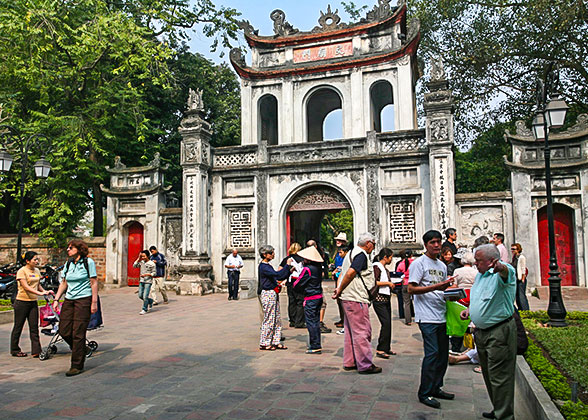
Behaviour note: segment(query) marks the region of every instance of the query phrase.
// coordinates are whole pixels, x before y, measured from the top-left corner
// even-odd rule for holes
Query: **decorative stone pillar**
[[[454,140],[454,128],[453,113],[454,109],[452,95],[443,67],[442,59],[436,59],[431,64],[431,73],[430,80],[427,84],[429,92],[424,95],[424,108],[426,116],[426,136],[429,147],[430,180],[431,188],[431,212],[432,216],[431,228],[443,231],[450,227],[456,227],[455,200],[455,171],[453,150]]]
[[[201,91],[194,92],[191,88],[188,100],[188,108],[182,121],[179,131],[182,136],[181,149],[181,164],[183,168],[183,226],[182,251],[178,270],[181,276],[178,286],[181,294],[196,295],[201,295],[213,292],[213,283],[210,277],[212,270],[209,257],[210,239],[210,218],[208,193],[209,187],[209,179],[208,172],[211,166],[210,139],[211,135],[210,126],[204,119],[204,109],[202,100]]]

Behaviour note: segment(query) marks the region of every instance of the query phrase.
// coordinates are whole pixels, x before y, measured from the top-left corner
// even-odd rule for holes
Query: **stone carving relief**
[[[228,210],[229,228],[229,248],[253,248],[253,237],[252,214],[252,208],[236,208]]]
[[[579,180],[577,176],[572,176],[568,177],[560,177],[552,178],[552,189],[556,190],[579,189]],[[545,191],[546,187],[545,178],[533,178],[532,191]]]
[[[395,199],[389,203],[389,230],[390,242],[395,243],[413,243],[417,241],[416,232],[416,208],[415,197],[410,198],[403,198]]]
[[[246,61],[242,51],[240,48],[231,48],[229,56],[231,61],[241,67],[246,67]]]
[[[247,20],[241,20],[236,22],[239,29],[243,30],[246,34],[249,34],[258,35],[259,31],[255,29],[251,23]]]
[[[271,154],[270,159],[271,163],[283,163],[305,161],[312,161],[336,159],[340,159],[349,157],[349,149],[345,148],[333,148],[329,149],[320,149],[306,150]]]
[[[578,132],[586,130],[588,130],[588,114],[579,114],[576,121],[575,125],[571,127],[563,133],[571,133]]]
[[[581,196],[553,196],[554,203],[563,204],[574,209],[581,209]],[[547,205],[547,202],[546,198],[540,197],[532,197],[532,207],[534,210],[538,210]]]
[[[184,146],[184,150],[185,162],[188,163],[194,163],[199,162],[200,154],[200,144],[196,142],[192,143],[185,143]]]
[[[214,155],[214,167],[228,167],[246,165],[251,165],[257,163],[256,154],[254,153],[237,153],[239,154],[219,155]]]
[[[378,5],[375,5],[371,11],[366,14],[365,20],[371,22],[375,22],[384,19],[391,15],[392,9],[389,2],[392,0],[378,0]]]
[[[524,121],[520,120],[515,123],[516,130],[516,134],[519,136],[526,137],[533,137],[533,135],[532,131],[528,128],[527,127]]]
[[[350,204],[342,194],[335,190],[329,187],[315,187],[306,190],[297,196],[287,210],[290,211],[328,210],[343,209],[351,208]]]
[[[261,172],[257,177],[256,187],[257,187],[256,195],[257,199],[256,215],[257,219],[257,235],[256,233],[257,246],[260,247],[267,243],[267,226],[268,214],[267,210],[268,190],[267,186],[268,182],[268,174]]]
[[[195,91],[190,88],[189,91],[187,103],[187,109],[190,110],[202,111],[204,110],[204,106],[202,98],[202,94],[203,92],[200,88]]]
[[[166,221],[166,249],[168,253],[177,253],[180,251],[182,238],[182,232],[181,219],[177,218],[168,218]]]
[[[505,232],[504,214],[502,206],[489,206],[481,203],[479,207],[470,206],[466,207],[461,207],[461,233],[460,241],[471,247],[477,237],[484,236],[491,238],[495,232]]]
[[[434,142],[440,142],[448,140],[448,123],[447,119],[439,119],[431,121],[430,125],[431,141]]]
[[[273,26],[274,34],[280,36],[287,36],[295,34],[299,32],[299,30],[293,27],[290,23],[286,21],[286,17],[284,12],[280,9],[276,9],[270,13],[270,19],[274,22]]]
[[[431,65],[430,80],[433,82],[438,81],[442,81],[446,80],[446,74],[444,69],[444,65],[441,57],[437,57],[431,60]]]
[[[114,163],[114,168],[117,169],[122,169],[126,168],[126,165],[122,163],[121,158],[120,156],[115,156]],[[108,170],[108,167],[107,168]]]
[[[425,138],[405,138],[403,139],[389,139],[380,141],[381,149],[381,153],[392,153],[399,152],[412,151],[427,150],[427,143]]]
[[[380,221],[379,217],[380,213],[380,205],[379,198],[380,200],[379,181],[379,173],[377,165],[369,165],[366,170],[367,184],[367,197],[368,219],[368,224],[369,232],[378,237],[380,237]]]

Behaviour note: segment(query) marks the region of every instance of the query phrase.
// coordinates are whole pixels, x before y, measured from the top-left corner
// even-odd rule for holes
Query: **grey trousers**
[[[517,340],[516,325],[514,319],[498,326],[485,331],[477,330],[475,334],[475,341],[484,379],[496,419],[503,420],[514,420],[514,394]]]

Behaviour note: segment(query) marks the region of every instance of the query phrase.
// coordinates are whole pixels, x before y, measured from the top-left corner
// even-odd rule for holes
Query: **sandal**
[[[15,357],[27,357],[27,354],[21,351],[20,351],[16,353],[12,353],[12,356]]]
[[[385,353],[389,355],[392,356],[397,355],[397,353],[391,350]]]
[[[390,355],[385,352],[377,352],[376,355],[376,357],[379,357],[385,359],[389,359],[390,357]]]
[[[284,350],[288,349],[288,347],[280,343],[281,344],[275,345],[273,346],[274,350]]]
[[[260,346],[259,350],[260,349],[262,351],[274,351],[275,349],[275,347],[273,346]]]
[[[480,373],[482,373],[482,369],[481,366],[476,366],[478,367],[474,367],[473,370],[474,372],[482,374]]]

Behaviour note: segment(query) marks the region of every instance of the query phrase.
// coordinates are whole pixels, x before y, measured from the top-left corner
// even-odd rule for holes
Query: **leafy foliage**
[[[234,114],[235,90],[226,70],[217,68],[200,57],[190,55],[180,43],[187,36],[185,30],[199,23],[205,23],[204,34],[214,38],[213,45],[228,45],[237,28],[235,18],[238,14],[234,9],[216,8],[211,0],[198,0],[192,10],[187,0],[119,0],[115,2],[98,0],[80,0],[73,2],[54,0],[0,0],[0,56],[4,57],[0,71],[0,102],[5,104],[4,115],[9,117],[8,123],[28,133],[41,132],[52,140],[52,176],[43,184],[30,175],[27,185],[27,207],[32,218],[26,222],[52,245],[62,243],[91,205],[94,209],[94,234],[101,235],[103,201],[99,185],[108,178],[104,168],[117,154],[129,165],[144,164],[159,149],[163,158],[174,158],[179,154],[178,139],[172,133],[185,103],[187,84],[197,79],[205,82],[215,80],[214,87],[225,85],[226,92],[204,94],[212,102],[216,101],[208,114],[218,132],[216,139],[227,144],[237,131],[234,125],[226,121]],[[13,171],[1,181],[5,220],[14,220],[14,199],[18,174]],[[184,71],[209,71],[204,75],[196,73],[184,78],[180,73]],[[174,107],[164,100],[175,96]]]
[[[537,77],[542,77],[546,62],[555,62],[561,70],[562,91],[568,103],[576,104],[584,113],[588,108],[588,39],[585,35],[588,29],[588,18],[585,2],[576,0],[525,0],[488,2],[484,0],[417,0],[409,2],[410,16],[420,18],[422,38],[420,48],[420,56],[426,58],[442,56],[456,99],[456,119],[458,123],[458,140],[464,142],[494,126],[498,122],[513,121],[530,115],[535,102],[535,90]]]
[[[504,191],[509,189],[510,179],[510,172],[504,162],[503,156],[510,156],[511,152],[511,148],[504,139],[504,130],[509,126],[505,124],[498,124],[486,132],[478,136],[469,150],[465,152],[455,151],[456,179],[456,189],[457,193],[468,193],[492,191]]]
[[[525,359],[548,393],[553,399],[568,400],[571,398],[571,391],[564,376],[544,357],[540,348],[531,340],[530,340],[528,349],[525,354]]]
[[[347,234],[348,243],[353,244],[353,212],[349,209],[345,209],[334,213],[326,213],[321,221],[320,230],[320,238],[321,242],[326,248],[330,248],[330,255],[334,257],[335,253],[334,243],[334,239],[339,233],[344,232]]]

